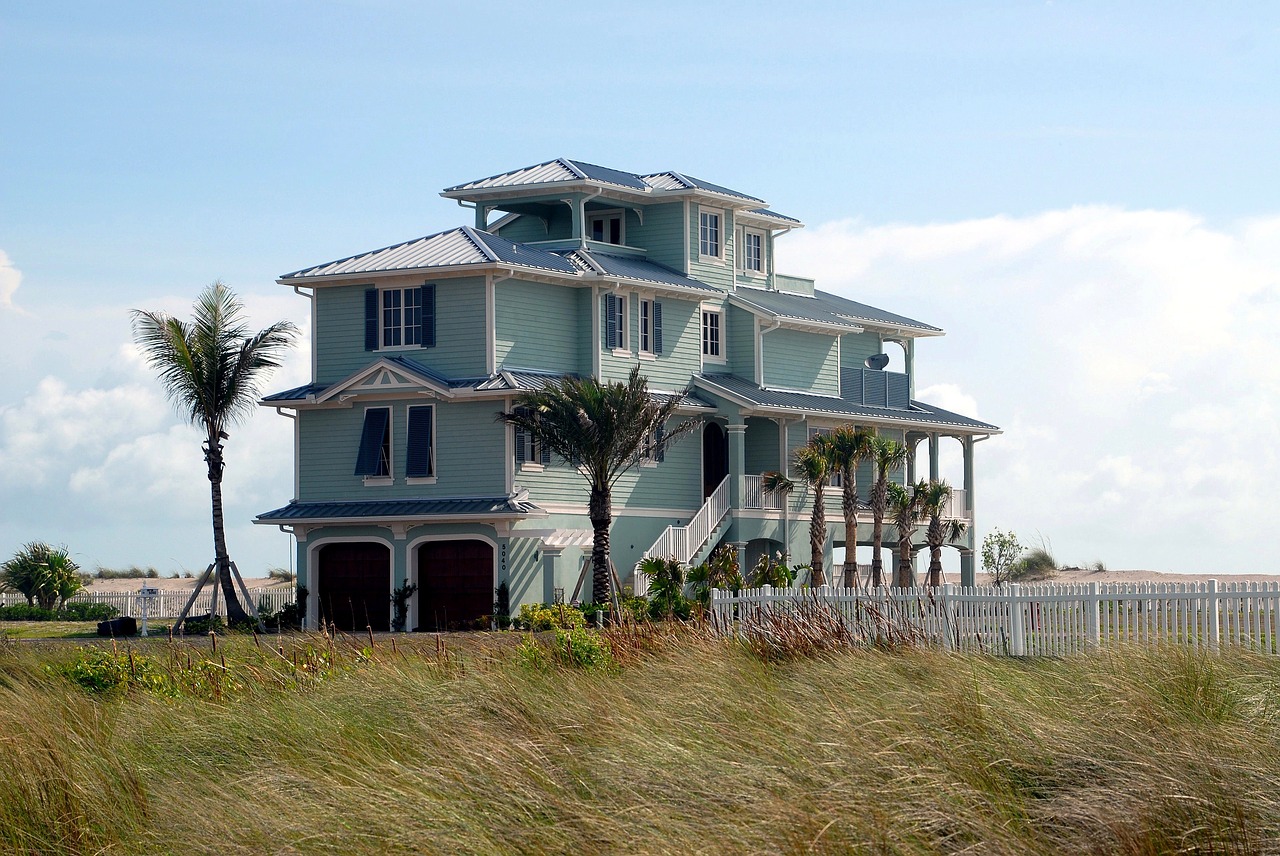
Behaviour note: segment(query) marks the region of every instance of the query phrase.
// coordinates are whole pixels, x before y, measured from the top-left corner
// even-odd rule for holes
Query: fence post
[[[1218,651],[1220,643],[1221,603],[1218,594],[1218,581],[1210,578],[1207,582],[1207,603],[1209,644],[1212,650]]]
[[[939,588],[940,596],[937,607],[940,612],[940,625],[942,634],[944,638],[944,650],[950,651],[956,647],[956,642],[951,614],[950,604],[954,589],[953,584],[947,583]]]
[[[1095,582],[1090,582],[1088,590],[1088,601],[1086,605],[1086,621],[1087,639],[1089,647],[1096,648],[1100,645],[1100,602],[1099,585]]]
[[[1017,583],[1011,583],[1009,587],[1010,591],[1008,600],[1009,604],[1010,626],[1010,652],[1012,656],[1026,656],[1026,645],[1024,619],[1021,600],[1021,585]]]

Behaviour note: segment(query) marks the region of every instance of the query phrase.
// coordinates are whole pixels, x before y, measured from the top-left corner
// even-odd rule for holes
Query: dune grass
[[[18,639],[62,638],[96,637],[97,621],[5,621],[0,624],[0,637],[10,637]]]
[[[521,636],[478,634],[461,648],[424,637],[395,645],[318,637],[192,645],[136,642],[114,660],[130,685],[91,693],[66,676],[89,659],[114,656],[109,646],[92,655],[65,644],[0,643],[0,851],[91,853],[764,853],[791,852],[950,853],[1254,853],[1280,850],[1280,659],[1248,655],[1129,650],[1058,660],[1019,661],[908,650],[847,652],[770,663],[736,645],[688,632],[649,631],[613,642],[619,666],[586,670],[553,664],[537,669],[514,648]]]

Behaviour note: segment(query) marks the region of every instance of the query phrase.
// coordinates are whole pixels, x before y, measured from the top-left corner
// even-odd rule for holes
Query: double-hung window
[[[665,432],[664,426],[659,426],[653,432],[646,435],[637,451],[638,457],[642,465],[652,466],[663,461],[665,456],[665,446],[664,442]]]
[[[365,350],[414,347],[435,347],[435,285],[429,284],[407,288],[367,288],[365,295]]]
[[[608,211],[588,215],[588,222],[590,239],[594,241],[616,245],[625,245],[624,216],[623,211]]]
[[[390,407],[370,407],[365,410],[363,426],[354,475],[365,477],[366,483],[390,483],[392,476],[392,446],[391,411]]]
[[[629,350],[628,322],[628,313],[629,295],[611,292],[604,295],[603,306],[606,348],[613,350]]]
[[[742,234],[742,243],[739,254],[740,264],[741,269],[749,273],[763,273],[763,234],[745,229]]]
[[[654,355],[662,353],[662,306],[660,302],[650,299],[640,299],[639,304],[639,350],[641,354]]]
[[[516,464],[522,468],[528,465],[548,466],[551,462],[551,456],[549,448],[538,442],[532,434],[517,425],[513,427],[514,437],[514,455]],[[531,412],[526,408],[516,408],[517,413],[526,416]],[[529,467],[536,470],[537,466]]]
[[[699,215],[699,256],[720,259],[722,251],[721,226],[721,217],[719,212],[700,210]]]
[[[721,312],[717,310],[702,310],[702,353],[704,358],[715,361],[723,361],[722,340]]]

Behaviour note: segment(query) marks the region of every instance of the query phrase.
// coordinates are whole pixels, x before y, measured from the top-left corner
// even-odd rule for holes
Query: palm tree
[[[660,460],[666,446],[698,427],[698,422],[691,419],[667,428],[679,404],[679,396],[657,398],[648,392],[647,381],[635,366],[625,382],[602,383],[599,379],[566,377],[546,384],[542,389],[516,395],[512,411],[498,413],[497,419],[527,432],[534,442],[575,467],[586,478],[590,489],[588,511],[593,530],[592,562],[594,603],[610,602],[609,534],[612,520],[612,491],[619,477],[640,463],[642,448]]]
[[[820,434],[813,437],[808,444],[796,449],[793,458],[798,473],[813,490],[813,505],[810,522],[811,572],[811,586],[816,587],[825,585],[824,562],[824,546],[826,538],[826,529],[824,499],[825,485],[832,472],[831,458],[827,443],[827,435]]]
[[[228,438],[226,429],[252,412],[260,394],[259,385],[270,371],[280,366],[279,358],[292,343],[298,329],[288,321],[279,321],[251,336],[245,322],[242,303],[224,283],[216,280],[201,293],[194,304],[194,319],[189,323],[159,312],[132,311],[133,335],[149,365],[157,371],[168,397],[182,416],[205,431],[203,446],[211,492],[215,562],[229,623],[243,622],[249,618],[236,595],[225,535],[222,492],[224,461],[222,441]]]
[[[873,521],[872,587],[878,587],[884,584],[882,555],[883,533],[883,525],[888,506],[887,490],[891,471],[903,465],[906,461],[907,453],[905,446],[890,438],[877,436],[873,442],[872,459],[876,473],[870,496],[870,503]]]
[[[910,587],[914,581],[911,544],[917,527],[921,521],[923,500],[928,489],[928,483],[922,480],[909,489],[895,483],[890,483],[887,489],[888,509],[897,532],[898,544],[898,564],[895,585],[903,588]]]
[[[843,586],[847,588],[858,585],[856,559],[857,533],[857,469],[860,463],[871,456],[875,434],[866,429],[848,425],[841,425],[828,434],[827,445],[835,469],[841,477],[842,509],[845,527],[845,556],[843,570]]]
[[[789,495],[794,489],[795,483],[782,472],[774,471],[762,472],[761,483],[763,492],[772,492],[778,494],[781,499],[783,516],[782,523],[782,529],[783,551],[786,563],[790,564],[790,546]]]
[[[942,516],[952,495],[952,487],[944,480],[927,482],[927,487],[921,502],[921,517],[928,517],[929,523],[926,532],[926,540],[930,549],[929,586],[936,587],[941,584],[942,571],[941,552],[944,543],[955,543],[963,536],[967,528],[965,522],[956,519],[944,520]]]

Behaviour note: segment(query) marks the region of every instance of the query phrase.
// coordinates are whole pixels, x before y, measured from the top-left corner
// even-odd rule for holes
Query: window
[[[411,479],[431,479],[435,478],[434,461],[434,405],[408,407],[406,463],[406,478]]]
[[[652,466],[663,461],[665,456],[665,447],[663,442],[665,435],[665,426],[660,426],[652,432],[646,435],[637,453],[642,465]]]
[[[368,288],[365,295],[365,349],[370,351],[382,348],[435,347],[435,285],[428,284],[420,287],[382,289]]]
[[[827,480],[828,486],[840,488],[843,485],[841,473],[832,471]],[[809,427],[809,439],[812,441],[815,436],[822,435],[830,435],[833,429],[827,428],[821,428]]]
[[[702,356],[715,360],[722,360],[721,337],[721,315],[720,311],[704,310],[702,314]]]
[[[590,240],[617,245],[624,245],[624,213],[620,211],[607,211],[588,215],[588,232]]]
[[[514,426],[514,453],[516,464],[522,468],[526,465],[538,465],[545,466],[550,464],[550,450],[543,445],[537,442],[533,435],[518,426]],[[515,412],[526,416],[531,412],[525,408],[517,408]]]
[[[628,338],[627,309],[629,298],[626,294],[606,293],[604,297],[605,335],[607,349],[625,350],[629,348]]]
[[[383,479],[390,481],[392,472],[390,408],[380,407],[366,409],[354,475],[365,477],[366,481]]]
[[[699,254],[702,256],[718,258],[721,256],[721,245],[720,214],[716,212],[700,211],[699,228]]]
[[[658,355],[662,353],[662,303],[649,299],[640,299],[639,304],[639,351],[644,354]]]
[[[741,269],[746,271],[759,273],[763,271],[762,259],[763,235],[757,232],[743,230],[741,251],[739,255]]]

